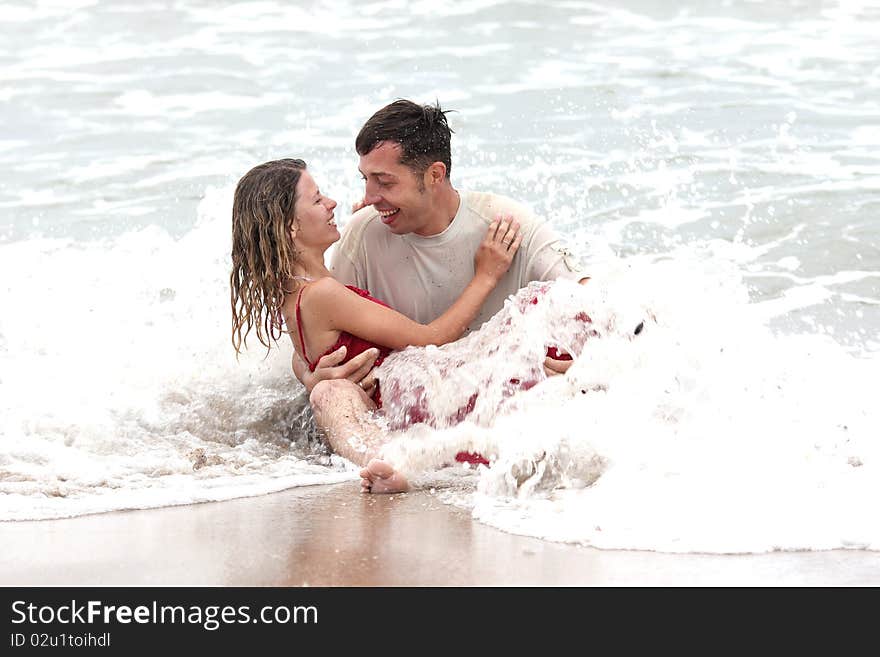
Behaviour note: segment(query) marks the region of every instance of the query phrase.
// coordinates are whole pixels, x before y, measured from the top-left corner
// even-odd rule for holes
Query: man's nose
[[[373,205],[377,203],[381,200],[381,197],[376,191],[375,185],[369,182],[365,183],[365,188],[364,201],[365,205]]]

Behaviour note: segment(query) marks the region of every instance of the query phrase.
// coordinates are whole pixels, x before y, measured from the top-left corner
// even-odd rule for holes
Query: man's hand
[[[566,373],[573,363],[573,360],[560,360],[547,357],[544,361],[543,366],[545,373],[548,377]]]
[[[369,349],[340,366],[347,353],[346,347],[342,346],[333,352],[322,357],[318,362],[314,372],[310,372],[306,362],[294,351],[292,362],[293,371],[297,378],[304,386],[310,392],[319,381],[333,379],[347,379],[361,386],[367,394],[371,394],[376,384],[375,377],[372,373],[374,363],[379,354],[379,350],[375,348]]]
[[[549,377],[566,373],[573,363],[573,359],[567,359],[561,360],[548,357],[544,361],[543,366],[545,374]],[[579,284],[583,285],[589,282],[590,278],[589,276],[585,276],[578,281]]]

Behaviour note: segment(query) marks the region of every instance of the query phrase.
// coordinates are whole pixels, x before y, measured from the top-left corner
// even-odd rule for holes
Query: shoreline
[[[397,495],[360,495],[356,481],[337,484],[308,486],[256,497],[154,509],[110,512],[66,519],[0,522],[4,553],[0,566],[0,584],[7,586],[511,586],[880,586],[880,553],[861,550],[841,550],[734,555],[692,554],[605,550],[509,534],[474,521],[466,511],[444,504],[423,490]]]

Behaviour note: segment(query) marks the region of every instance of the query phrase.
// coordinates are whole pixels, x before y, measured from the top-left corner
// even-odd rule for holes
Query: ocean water
[[[457,187],[506,193],[528,204],[554,225],[592,272],[602,314],[628,318],[649,312],[655,317],[638,340],[590,340],[568,376],[542,382],[489,421],[433,430],[422,425],[395,437],[389,448],[433,494],[506,531],[607,548],[719,553],[828,548],[880,549],[880,412],[875,398],[880,362],[880,3],[876,2],[549,2],[219,2],[59,1],[0,3],[0,470],[0,521],[39,519],[225,499],[357,478],[351,465],[323,450],[312,427],[305,397],[290,371],[291,346],[283,342],[268,355],[255,345],[238,361],[231,346],[228,289],[230,207],[235,181],[254,164],[279,157],[303,156],[324,191],[346,208],[363,193],[352,142],[370,113],[399,96],[453,108],[453,182]],[[493,468],[433,470],[450,451],[465,446],[493,455]]]

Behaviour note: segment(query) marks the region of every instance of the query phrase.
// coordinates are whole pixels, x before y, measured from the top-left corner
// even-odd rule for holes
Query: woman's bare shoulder
[[[307,284],[305,293],[303,298],[308,300],[309,303],[316,303],[320,304],[337,302],[340,297],[352,293],[341,283],[330,276],[325,276]]]

